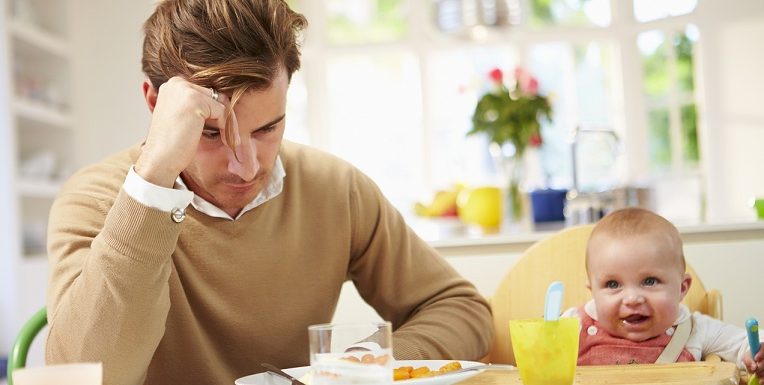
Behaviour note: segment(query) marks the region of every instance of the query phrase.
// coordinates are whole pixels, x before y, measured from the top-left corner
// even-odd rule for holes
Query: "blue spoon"
[[[545,321],[555,321],[559,319],[561,310],[564,287],[562,282],[558,281],[554,281],[548,287],[545,298],[544,313],[544,317]]]
[[[758,322],[755,318],[751,318],[746,321],[745,326],[747,332],[748,340],[751,352],[753,358],[760,349],[759,332],[759,327]],[[756,374],[751,374],[748,384],[751,385],[758,385],[759,383],[758,379]]]

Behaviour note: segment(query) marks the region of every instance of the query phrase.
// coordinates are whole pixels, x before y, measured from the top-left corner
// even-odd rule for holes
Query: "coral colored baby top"
[[[649,364],[655,362],[671,339],[675,329],[674,325],[658,336],[644,341],[637,342],[613,336],[608,333],[600,326],[598,321],[589,316],[583,306],[578,309],[581,319],[581,329],[579,339],[579,350],[578,365],[604,365],[627,364]],[[695,361],[695,357],[684,347],[676,362],[684,362]]]

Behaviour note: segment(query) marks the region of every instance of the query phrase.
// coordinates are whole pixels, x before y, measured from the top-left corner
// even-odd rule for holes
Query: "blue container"
[[[565,221],[564,208],[567,190],[563,189],[544,189],[530,192],[530,197],[534,223]]]
[[[5,357],[0,357],[0,379],[5,379],[7,374],[7,358]]]

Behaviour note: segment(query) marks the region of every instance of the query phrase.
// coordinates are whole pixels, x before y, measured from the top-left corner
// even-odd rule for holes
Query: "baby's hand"
[[[759,384],[764,384],[764,345],[761,345],[760,350],[754,354],[756,355],[747,354],[744,358],[744,363],[749,373],[756,374],[759,380]]]

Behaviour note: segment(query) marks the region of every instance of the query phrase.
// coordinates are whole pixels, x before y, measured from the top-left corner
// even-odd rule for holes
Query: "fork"
[[[514,370],[517,368],[513,365],[497,364],[487,363],[487,364],[476,365],[474,366],[463,368],[456,370],[445,372],[444,371],[443,375],[450,375],[469,371],[480,370]]]
[[[270,373],[283,377],[291,381],[291,385],[307,385],[294,377],[279,369],[273,365],[268,363],[261,363],[260,365]]]

